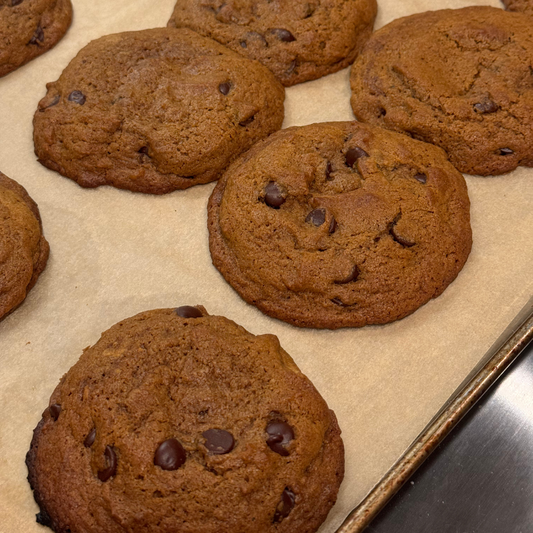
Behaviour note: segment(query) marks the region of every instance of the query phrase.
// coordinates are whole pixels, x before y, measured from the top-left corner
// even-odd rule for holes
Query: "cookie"
[[[533,15],[533,0],[502,0],[504,5],[507,10],[512,11],[522,12]]]
[[[406,316],[431,299],[441,294],[463,267],[471,248],[471,235],[467,189],[463,176],[447,161],[446,154],[440,148],[374,126],[351,122],[337,122],[284,129],[254,146],[228,169],[215,188],[208,204],[209,243],[213,264],[244,300],[271,316],[298,326],[334,329],[386,323]]]
[[[72,16],[72,6],[70,0],[0,0],[0,77],[9,73],[52,48],[63,36],[71,24]]]
[[[486,6],[477,6],[454,10],[443,10],[421,13],[396,20],[376,32],[368,42],[351,70],[352,108],[357,119],[408,134],[415,138],[438,145],[447,151],[451,162],[462,172],[483,175],[495,175],[512,171],[518,166],[533,166],[533,28],[530,17]]]
[[[310,2],[306,0],[256,0],[252,2],[239,0],[178,0],[168,26],[187,27],[216,40],[244,56],[259,61],[269,68],[286,87],[317,78],[337,71],[350,65],[371,33],[377,12],[376,0],[333,0]]]
[[[160,28],[105,36],[90,43],[73,59],[56,82],[47,85],[47,94],[41,101],[34,117],[34,141],[36,153],[41,163],[86,187],[95,187],[106,184],[131,191],[160,194],[215,180],[231,160],[259,139],[280,128],[283,120],[284,89],[265,66],[245,59],[212,40],[185,29]]]
[[[29,481],[41,510],[36,519],[59,533],[180,532],[202,533],[315,532],[334,503],[344,470],[344,450],[336,417],[308,379],[301,372],[273,335],[255,336],[226,318],[208,315],[202,306],[183,308],[149,311],[125,320],[107,330],[93,347],[86,349],[80,359],[60,381],[34,433],[27,459]]]
[[[49,253],[49,245],[43,235],[41,221],[37,205],[22,186],[0,172],[0,320],[22,303],[30,289],[34,286],[39,276],[46,266]]]

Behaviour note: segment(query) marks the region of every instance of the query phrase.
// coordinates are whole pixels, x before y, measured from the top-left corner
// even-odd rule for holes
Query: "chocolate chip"
[[[45,110],[58,104],[60,100],[60,96],[58,95],[56,95],[53,99],[48,105],[41,107],[39,107],[39,111],[42,112],[46,111]]]
[[[355,264],[350,274],[345,279],[341,280],[335,281],[336,284],[345,284],[349,283],[353,281],[356,281],[360,273],[359,268]]]
[[[328,161],[326,167],[326,180],[330,180],[331,179],[331,175],[333,171],[333,167],[330,161]]]
[[[183,318],[198,318],[203,316],[202,312],[197,308],[192,306],[182,306],[175,309],[175,313],[179,316]]]
[[[39,43],[43,43],[44,41],[44,33],[42,28],[38,27],[35,31],[33,35],[28,44],[32,44],[35,45]]]
[[[240,41],[240,45],[241,47],[246,49],[247,48],[247,44],[246,41],[242,40],[244,41]]]
[[[482,102],[474,104],[474,111],[481,114],[487,114],[496,112],[499,108],[499,107],[496,103],[492,101],[487,99]]]
[[[93,428],[87,435],[84,441],[84,447],[89,448],[94,444],[96,436],[96,428]]]
[[[346,165],[352,168],[358,159],[362,157],[368,157],[368,153],[360,147],[349,148],[345,155],[345,159]]]
[[[253,122],[255,118],[255,115],[253,115],[249,117],[240,122],[239,123],[240,126],[246,126]]]
[[[55,422],[58,418],[60,414],[62,407],[61,409],[61,405],[57,404],[51,404],[49,408],[50,415]]]
[[[296,39],[291,32],[285,29],[279,28],[275,28],[270,30],[278,39],[284,42],[292,42],[296,40]]]
[[[328,231],[331,234],[335,232],[337,227],[337,223],[334,217],[332,217],[330,223]]]
[[[104,454],[106,463],[106,467],[102,470],[98,471],[98,477],[102,482],[106,482],[110,478],[116,474],[117,468],[117,459],[116,454],[113,447],[109,446],[106,446]]]
[[[508,148],[503,148],[499,149],[499,155],[505,155],[503,156],[510,155],[514,154],[514,151]]]
[[[273,522],[281,522],[284,518],[288,516],[294,507],[295,503],[295,495],[289,488],[285,488],[283,492],[279,503],[278,504],[274,515]]]
[[[426,175],[421,173],[417,173],[414,177],[416,180],[424,184],[426,183],[427,179]]]
[[[378,111],[378,118],[380,118],[384,116],[386,116],[387,113],[385,109],[384,108],[380,108]]]
[[[171,438],[161,443],[157,449],[154,456],[154,464],[160,467],[164,470],[176,470],[184,464],[186,460],[186,451],[177,439]]]
[[[266,441],[271,450],[282,456],[288,456],[289,452],[285,447],[290,441],[294,439],[294,433],[292,427],[285,421],[278,419],[274,419],[267,424],[266,431],[269,436]]]
[[[53,523],[50,517],[46,511],[47,510],[41,509],[39,513],[36,514],[36,522],[44,526],[52,528],[53,524]]]
[[[146,146],[142,146],[138,151],[138,153],[144,154],[148,154],[148,147]]]
[[[78,104],[82,105],[86,102],[86,98],[84,94],[80,91],[76,90],[70,93],[68,97],[68,100]]]
[[[415,245],[415,243],[402,236],[398,234],[395,228],[395,226],[394,226],[390,229],[390,233],[393,239],[397,242],[404,247],[411,247]]]
[[[289,66],[290,67],[286,70],[286,74],[291,74],[295,71],[297,64],[297,59],[294,59]]]
[[[230,92],[231,86],[232,85],[228,82],[222,82],[218,87],[219,91],[224,95],[226,95]]]
[[[345,304],[338,298],[335,298],[331,299],[331,302],[341,307],[347,307],[347,304]]]
[[[11,6],[13,7],[18,5],[22,3],[23,0],[12,0],[11,2]]]
[[[325,221],[326,216],[326,212],[324,208],[317,208],[312,211],[308,214],[306,218],[306,222],[311,223],[317,227],[322,225]]]
[[[202,433],[203,436],[206,440],[204,444],[207,449],[213,454],[218,455],[226,454],[232,451],[235,443],[232,434],[224,430],[218,429],[210,429]]]
[[[270,207],[277,209],[287,200],[283,196],[281,190],[275,182],[269,182],[265,188],[265,203]]]

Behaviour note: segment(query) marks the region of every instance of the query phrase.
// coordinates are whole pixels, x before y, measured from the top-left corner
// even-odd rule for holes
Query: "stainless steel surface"
[[[524,533],[533,531],[533,411],[533,344],[530,344],[519,359],[502,379],[465,418],[367,529],[367,533],[411,533],[434,532],[489,533]]]
[[[526,306],[500,336],[449,401],[380,482],[350,514],[336,533],[358,533],[364,530],[391,498],[413,474],[471,408],[501,376],[533,338],[533,297]],[[502,533],[510,533],[503,530],[496,530]]]

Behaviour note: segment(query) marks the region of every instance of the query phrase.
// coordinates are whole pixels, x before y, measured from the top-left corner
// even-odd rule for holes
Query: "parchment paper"
[[[53,81],[82,46],[103,34],[167,25],[175,0],[74,0],[74,22],[65,38],[51,51],[0,80],[0,171],[24,185],[39,205],[51,252],[49,264],[24,304],[0,324],[0,533],[44,532],[35,522],[36,507],[26,477],[25,456],[34,429],[59,378],[78,360],[83,348],[96,342],[101,332],[120,320],[148,309],[202,303],[211,314],[225,315],[255,334],[274,333],[337,413],[346,446],[346,474],[337,503],[320,533],[331,533],[387,471],[459,385],[532,295],[533,169],[520,169],[505,176],[486,178],[466,176],[471,200],[474,244],[470,258],[456,281],[440,296],[409,317],[389,325],[331,331],[299,329],[269,318],[242,301],[211,264],[207,243],[206,206],[213,183],[160,197],[125,192],[108,187],[88,191],[40,165],[33,154],[32,117],[48,81]],[[287,90],[285,127],[323,121],[353,119],[349,101],[349,69]],[[499,0],[482,1],[380,0],[376,28],[400,16],[431,9],[486,3],[501,8]]]

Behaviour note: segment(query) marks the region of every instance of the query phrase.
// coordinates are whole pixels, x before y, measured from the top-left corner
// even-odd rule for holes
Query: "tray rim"
[[[512,364],[533,338],[533,296],[485,354],[477,365],[451,396],[446,403],[393,466],[358,505],[353,509],[335,533],[359,533],[363,531],[392,498],[466,414]]]

